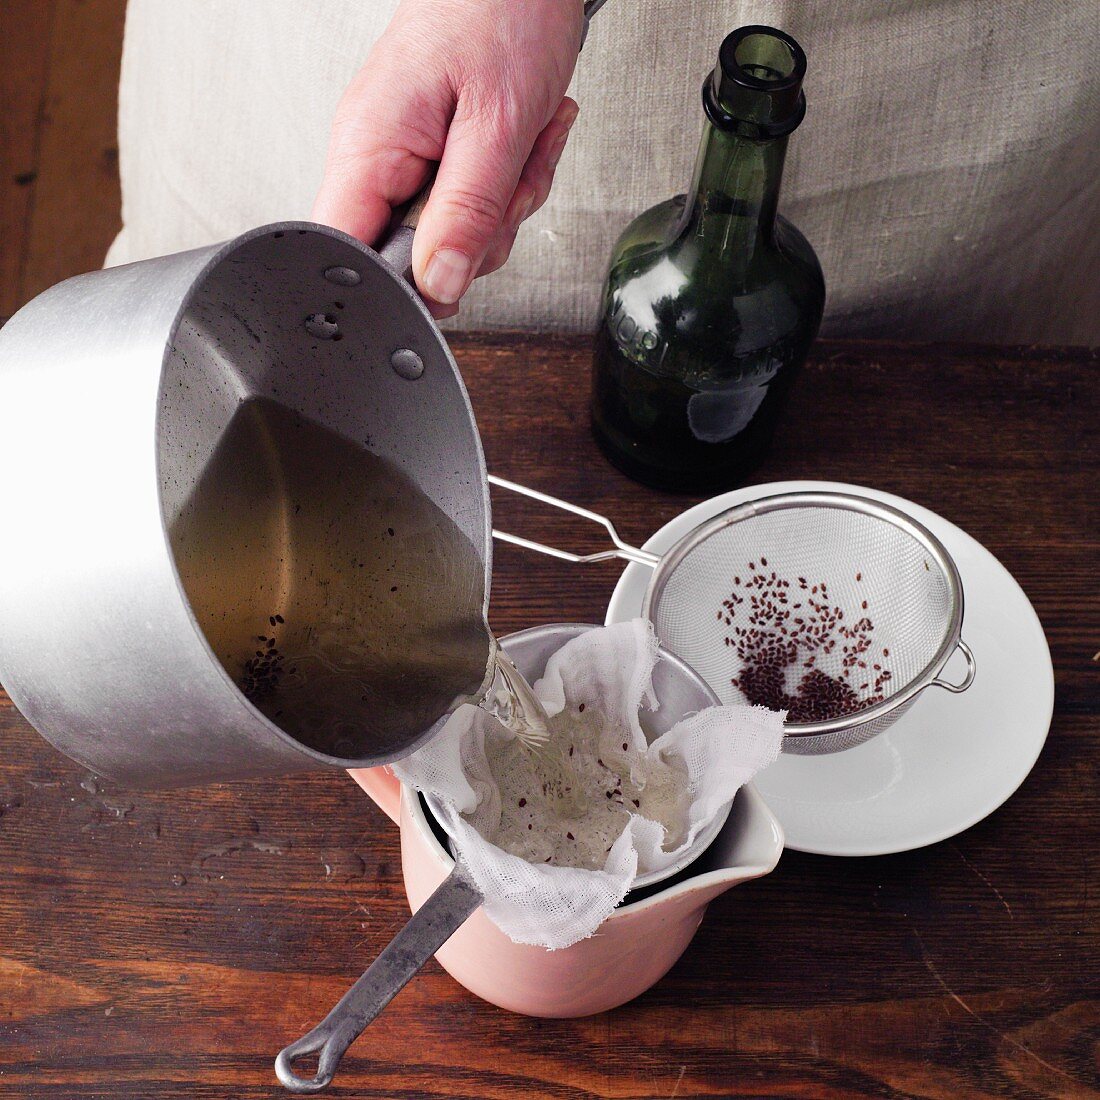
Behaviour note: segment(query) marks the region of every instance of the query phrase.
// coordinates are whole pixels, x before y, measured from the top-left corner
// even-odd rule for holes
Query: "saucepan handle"
[[[385,237],[376,245],[376,249],[381,257],[407,282],[412,283],[412,255],[415,230],[421,215],[428,202],[434,182],[437,166],[433,166],[429,178],[421,190],[411,201]]]
[[[279,1053],[274,1066],[278,1080],[293,1093],[311,1093],[321,1091],[329,1085],[346,1050],[425,963],[482,903],[482,895],[461,864],[457,863],[451,873],[317,1027]],[[292,1062],[297,1058],[311,1054],[318,1054],[318,1072],[311,1078],[300,1077],[294,1071]]]
[[[594,16],[608,0],[586,0],[583,7],[584,21],[580,46],[582,49],[587,37],[591,21]]]

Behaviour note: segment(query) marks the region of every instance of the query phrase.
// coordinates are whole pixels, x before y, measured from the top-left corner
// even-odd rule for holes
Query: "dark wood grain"
[[[36,294],[62,279],[100,266],[109,245],[121,225],[116,118],[125,0],[4,0],[0,5],[0,316],[8,315]]]
[[[654,990],[617,1011],[584,1020],[536,1022],[476,1001],[431,962],[348,1054],[334,1097],[1078,1097],[1098,1095],[1097,746],[1100,736],[1100,605],[1096,598],[1098,529],[1098,360],[1084,352],[822,344],[802,378],[759,482],[806,476],[860,482],[915,498],[970,531],[1004,562],[1031,596],[1051,642],[1057,678],[1056,714],[1048,743],[1032,775],[1004,808],[955,839],[900,856],[846,861],[787,852],[775,874],[718,898],[686,956]],[[335,774],[139,796],[100,783],[42,743],[0,693],[0,874],[0,1096],[44,1098],[209,1098],[278,1096],[271,1067],[274,1052],[318,1020],[407,917],[395,831],[349,780]],[[586,341],[496,336],[455,341],[494,471],[609,513],[629,538],[642,539],[693,501],[641,489],[600,459],[586,430]],[[600,565],[581,570],[499,546],[491,618],[501,633],[549,620],[600,620],[619,567]],[[502,498],[497,521],[541,538],[585,541],[571,520]]]
[[[25,299],[22,293],[23,271],[26,263],[30,221],[38,174],[39,131],[43,114],[49,68],[48,42],[51,26],[52,4],[42,4],[40,0],[12,0],[0,6],[0,182],[0,294],[0,317],[10,315]]]

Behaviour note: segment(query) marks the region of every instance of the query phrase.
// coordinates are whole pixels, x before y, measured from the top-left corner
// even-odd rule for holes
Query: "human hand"
[[[413,248],[413,273],[418,288],[437,319],[453,315],[472,279],[504,265],[520,224],[545,202],[578,105],[564,95],[577,59],[583,26],[582,0],[402,0],[391,22],[343,96],[334,120],[323,180],[312,217],[372,244],[388,225],[393,208],[413,198],[439,163],[432,194],[419,220]]]

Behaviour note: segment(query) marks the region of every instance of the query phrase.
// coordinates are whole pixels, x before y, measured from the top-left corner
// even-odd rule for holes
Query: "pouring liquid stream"
[[[490,710],[515,736],[517,741],[536,759],[538,773],[547,803],[560,818],[581,819],[589,809],[589,802],[584,793],[584,787],[562,740],[552,735],[550,719],[530,685],[494,639],[496,672],[502,685],[491,698]]]

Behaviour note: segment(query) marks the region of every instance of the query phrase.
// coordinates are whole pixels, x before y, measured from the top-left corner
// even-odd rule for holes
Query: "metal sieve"
[[[963,593],[958,570],[942,543],[920,523],[891,506],[858,495],[830,492],[797,492],[765,497],[730,509],[693,529],[662,556],[625,544],[607,517],[492,475],[489,482],[603,525],[615,548],[583,556],[495,530],[496,539],[576,563],[621,558],[653,569],[641,612],[655,627],[659,641],[700,673],[724,703],[769,702],[796,716],[787,722],[784,752],[808,755],[841,751],[859,744],[885,730],[907,710],[926,687],[937,686],[954,693],[965,691],[975,678],[975,657],[961,637]],[[956,685],[939,674],[957,648],[968,663],[964,679]]]

